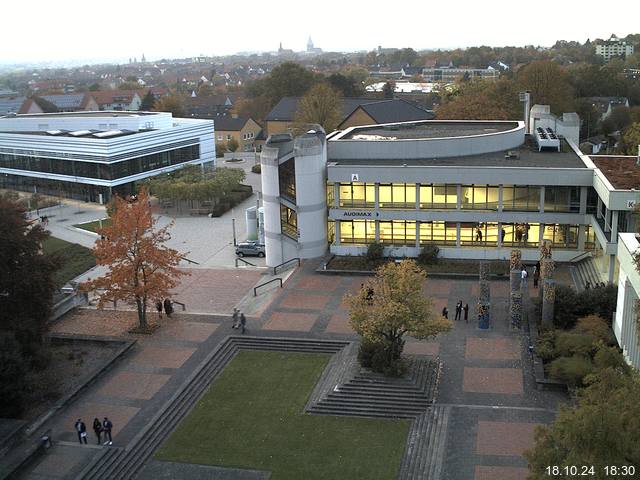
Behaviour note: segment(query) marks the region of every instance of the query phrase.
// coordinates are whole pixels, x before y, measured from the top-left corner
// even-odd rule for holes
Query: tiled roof
[[[430,120],[434,118],[434,114],[430,111],[424,110],[416,106],[411,103],[401,99],[390,100],[365,104],[360,106],[370,117],[374,119],[376,123],[388,123],[423,120]]]
[[[227,115],[219,116],[214,119],[214,127],[215,131],[240,131],[246,124],[249,120],[249,118],[237,117],[237,118]]]
[[[118,90],[112,90],[110,91],[102,91],[92,92],[91,95],[99,106],[103,105],[107,105],[115,103],[132,103],[134,96],[139,93],[134,91]]]
[[[26,99],[24,96],[17,96],[19,97],[0,98],[0,115],[5,115],[9,113],[19,113]]]
[[[269,113],[265,120],[270,121],[293,121],[297,110],[300,97],[283,97]],[[345,97],[343,100],[343,120],[349,116],[358,106],[369,103],[383,102],[387,100],[363,97]]]
[[[83,102],[85,100],[85,96],[84,92],[79,94],[68,94],[44,95],[39,97],[53,104],[59,109],[78,109],[82,108]]]

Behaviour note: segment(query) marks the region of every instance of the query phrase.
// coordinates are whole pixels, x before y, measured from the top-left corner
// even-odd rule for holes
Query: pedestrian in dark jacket
[[[159,319],[162,319],[163,306],[163,302],[160,300],[158,300],[155,305],[159,316]]]
[[[448,310],[446,306],[445,306],[442,311],[442,316],[446,319],[448,319]]]
[[[168,317],[170,317],[173,312],[173,309],[171,300],[167,298],[168,299],[165,299],[163,304],[164,306],[164,310]]]
[[[246,323],[246,318],[244,314],[245,313],[240,313],[240,323],[241,333],[243,334],[245,333]]]
[[[83,444],[81,443],[87,444],[87,439],[86,426],[84,422],[79,418],[76,422],[75,424],[75,428],[77,432],[79,443]]]
[[[111,421],[107,418],[109,417],[104,417],[104,419],[102,423],[102,427],[104,434],[104,438],[105,440],[104,445],[108,445],[107,444],[111,445],[112,443],[112,437],[111,433],[113,425]],[[108,441],[106,441],[106,440],[108,436]]]
[[[102,425],[98,418],[94,418],[93,425],[93,429],[95,434],[97,438],[97,443],[99,446],[101,439]]]
[[[461,320],[462,310],[463,305],[462,304],[461,300],[459,300],[455,308],[455,315],[454,320],[456,321]]]
[[[468,322],[468,317],[469,307],[468,303],[466,304],[465,304],[463,308],[464,314],[464,319],[467,324]]]
[[[234,308],[233,311],[232,318],[233,322],[232,327],[234,329],[238,328],[239,324],[239,319],[240,311],[236,308]]]

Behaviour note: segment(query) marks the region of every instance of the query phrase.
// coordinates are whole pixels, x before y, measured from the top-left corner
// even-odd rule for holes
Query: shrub
[[[11,336],[0,340],[0,417],[13,418],[19,416],[22,411],[25,392],[25,380],[27,373],[27,361],[22,355],[20,346]]]
[[[549,369],[550,376],[558,380],[563,382],[572,387],[581,386],[585,376],[593,372],[593,365],[590,359],[581,355],[575,355],[570,357],[562,357],[558,358],[551,363]]]
[[[591,355],[596,349],[595,339],[592,335],[568,332],[560,332],[556,337],[554,357],[570,356],[576,354],[587,356]]]
[[[381,243],[377,243],[373,242],[368,246],[366,254],[366,258],[368,262],[377,262],[383,258],[383,246]]]
[[[252,166],[251,170],[253,173],[260,174],[261,172],[261,166],[260,164],[256,164]]]
[[[577,293],[573,288],[562,285],[557,285],[556,290],[554,309],[554,325],[558,328],[565,329],[569,329],[575,326],[577,319],[594,314],[604,319],[608,325],[611,325],[613,313],[616,309],[617,295],[617,287],[613,285],[609,285],[605,287],[594,288]]]
[[[626,371],[629,368],[617,346],[612,346],[614,347],[601,346],[596,353],[594,357],[594,361],[595,365],[598,370],[608,368],[612,368]]]
[[[431,245],[431,244],[423,247],[420,252],[417,258],[418,263],[425,265],[430,265],[438,263],[439,255],[439,249],[437,245]]]
[[[401,357],[402,345],[394,345],[389,342],[384,341],[376,342],[369,340],[363,339],[358,352],[358,359],[361,366],[383,374],[389,376],[401,376],[407,371],[407,366]]]
[[[372,368],[373,358],[377,351],[378,352],[380,348],[380,344],[371,341],[366,339],[363,339],[360,345],[358,353],[358,360],[361,366],[365,368]]]
[[[590,335],[596,339],[601,341],[605,344],[611,344],[612,338],[610,328],[606,320],[596,315],[588,315],[588,316],[580,318],[577,321],[576,327],[574,328],[574,332]]]
[[[554,358],[555,350],[556,332],[552,329],[541,334],[538,338],[535,346],[535,350],[539,357],[544,361],[548,361]]]
[[[560,329],[569,329],[573,327],[578,317],[576,314],[576,309],[578,305],[578,297],[576,292],[573,288],[563,285],[557,285],[556,289],[554,305],[554,326]]]

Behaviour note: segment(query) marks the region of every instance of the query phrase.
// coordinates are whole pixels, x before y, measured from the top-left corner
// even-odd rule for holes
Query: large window
[[[379,222],[379,237],[380,243],[385,244],[407,246],[415,246],[416,242],[416,222],[400,220],[400,221]]]
[[[596,247],[596,239],[595,232],[591,225],[586,225],[585,228],[585,250],[594,250]]]
[[[596,191],[593,187],[589,187],[587,191],[587,196],[586,213],[589,214],[596,215],[597,211],[598,201],[598,195]]]
[[[544,212],[579,212],[580,202],[580,187],[565,187],[549,186],[545,188]]]
[[[530,248],[539,246],[540,224],[536,223],[520,223],[512,224],[503,222],[501,235],[503,247],[504,246],[529,247]]]
[[[340,221],[340,240],[341,244],[361,244],[359,245],[369,244],[375,242],[375,221],[363,220],[352,220],[348,221]]]
[[[335,200],[334,188],[334,184],[329,182],[327,184],[327,195],[326,193],[327,200],[327,204],[328,208],[334,208]]]
[[[499,202],[499,186],[475,185],[463,185],[462,188],[461,209],[489,210],[497,210]]]
[[[379,184],[379,207],[382,208],[409,209],[415,209],[416,203],[416,184],[393,183],[395,184]]]
[[[457,185],[449,184],[444,185],[433,185],[433,203],[431,208],[436,209],[456,209],[458,200],[457,189]]]
[[[498,223],[460,223],[460,237],[461,245],[466,246],[486,246],[491,245],[495,246],[497,244],[498,230]]]
[[[331,245],[335,243],[335,221],[331,219],[328,219],[327,224],[327,235],[328,243]]]
[[[540,188],[531,186],[523,186],[503,185],[503,210],[508,211],[539,211],[540,205]]]
[[[419,229],[419,235],[420,245],[434,244],[443,245],[456,245],[457,231],[456,223],[450,222],[420,222]]]
[[[295,204],[296,196],[295,171],[295,160],[292,158],[279,165],[279,188],[281,196],[290,200]]]
[[[548,240],[552,242],[553,246],[557,248],[563,248],[574,249],[578,247],[578,235],[579,225],[555,224],[546,224],[544,227],[543,236],[544,240]]]
[[[339,204],[340,208],[375,208],[375,184],[371,183],[356,183],[341,183],[339,190]]]
[[[296,211],[286,206],[281,204],[280,206],[281,220],[281,229],[282,233],[294,239],[297,239],[297,216]]]

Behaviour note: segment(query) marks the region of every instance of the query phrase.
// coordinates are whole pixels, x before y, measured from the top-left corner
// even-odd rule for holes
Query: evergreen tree
[[[139,110],[142,111],[152,111],[154,107],[155,102],[155,98],[152,93],[150,89],[144,97],[143,97]]]

